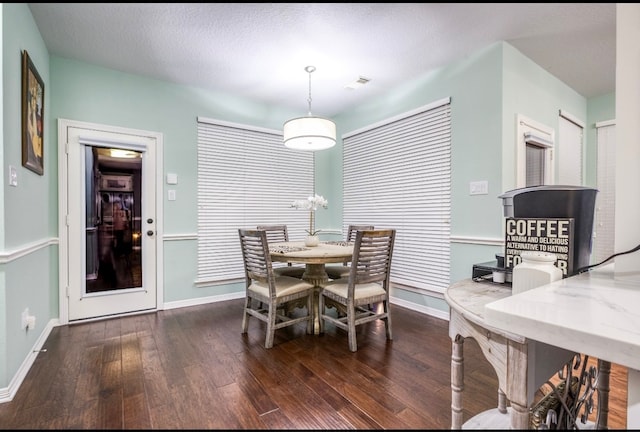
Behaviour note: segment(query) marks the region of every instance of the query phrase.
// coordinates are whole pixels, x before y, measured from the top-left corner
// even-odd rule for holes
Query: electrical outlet
[[[29,308],[27,308],[22,312],[21,321],[21,328],[26,330],[29,324]]]
[[[27,321],[27,328],[28,330],[32,330],[35,329],[36,319],[36,317],[32,315],[29,315]]]

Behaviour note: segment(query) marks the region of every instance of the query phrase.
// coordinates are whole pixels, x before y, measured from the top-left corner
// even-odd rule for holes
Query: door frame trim
[[[155,216],[156,248],[156,310],[164,310],[164,284],[162,267],[163,257],[163,140],[163,133],[149,131],[59,118],[58,123],[58,195],[59,271],[59,324],[64,325],[69,323],[68,263],[69,259],[68,254],[69,250],[67,229],[68,187],[68,165],[67,156],[68,152],[67,127],[101,130],[108,132],[142,136],[154,138],[156,143],[155,172],[156,212]]]

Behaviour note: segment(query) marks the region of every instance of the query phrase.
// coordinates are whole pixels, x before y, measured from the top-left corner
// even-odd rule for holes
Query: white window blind
[[[518,114],[516,120],[516,135],[518,138],[516,142],[516,188],[528,186],[549,185],[554,184],[553,152],[554,148],[554,130],[549,127],[522,115]]]
[[[450,283],[451,139],[450,99],[446,99],[368,128],[350,133],[343,137],[343,163],[344,225],[355,224],[370,224],[378,228],[393,228],[397,229],[392,266],[391,278],[393,282],[415,288],[443,293]]]
[[[526,146],[526,185],[527,187],[543,185],[545,177],[545,148],[533,144],[527,143]]]
[[[540,131],[528,131],[524,133],[524,141],[526,149],[526,172],[525,174],[527,187],[544,185],[547,177],[546,170],[549,169],[546,162],[550,159],[547,154],[553,146],[553,142],[551,136]]]
[[[308,212],[290,207],[292,201],[308,197],[314,190],[314,167],[313,152],[302,152],[289,149],[283,146],[281,132],[198,118],[198,279],[197,283],[221,282],[244,277],[242,257],[238,237],[238,228],[254,228],[258,225],[287,224],[290,240],[303,239],[308,228]]]
[[[615,226],[615,161],[616,155],[615,151],[616,137],[614,122],[605,122],[596,125],[597,135],[597,192],[596,199],[594,229],[594,235],[592,249],[591,263],[598,263],[614,254]]]

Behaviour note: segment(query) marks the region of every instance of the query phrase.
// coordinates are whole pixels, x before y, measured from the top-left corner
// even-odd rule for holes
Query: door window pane
[[[124,151],[107,148],[86,146],[85,160],[87,169],[85,195],[86,207],[85,211],[86,243],[86,294],[91,293],[140,287],[142,283],[141,259],[142,253],[140,238],[141,232],[140,209],[140,200],[142,163],[141,153],[133,151]]]

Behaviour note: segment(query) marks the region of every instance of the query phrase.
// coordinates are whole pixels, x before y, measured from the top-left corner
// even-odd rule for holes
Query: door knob
[[[149,230],[147,232],[148,237],[149,236],[153,236],[154,232],[155,231]]]
[[[151,224],[152,222],[153,224],[153,219],[152,218],[148,218],[147,221],[147,223]]]

